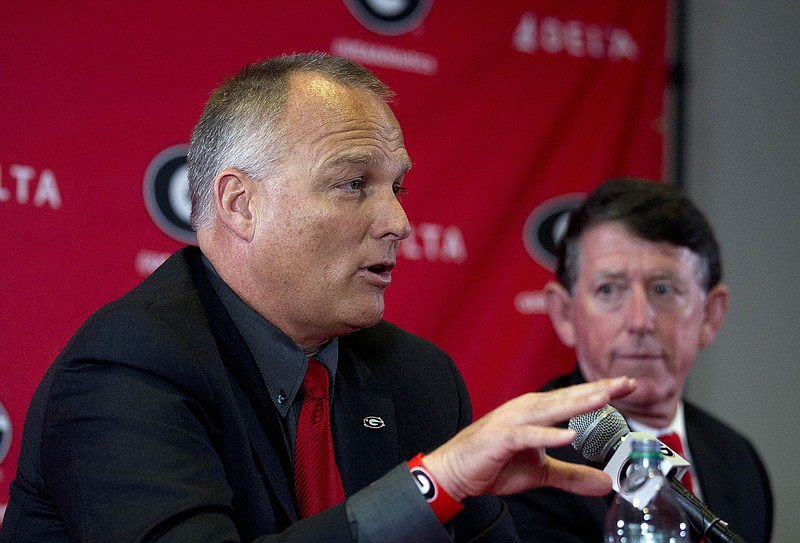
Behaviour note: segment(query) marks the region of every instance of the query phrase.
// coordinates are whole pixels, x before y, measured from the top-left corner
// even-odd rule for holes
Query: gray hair
[[[321,53],[308,53],[276,57],[247,66],[239,73],[226,79],[212,94],[192,134],[187,158],[191,209],[190,223],[195,230],[209,227],[214,218],[213,189],[214,178],[225,168],[235,168],[256,179],[264,179],[277,171],[279,160],[285,148],[283,129],[279,122],[286,108],[290,90],[290,75],[301,72],[316,72],[344,86],[370,91],[388,103],[393,97],[391,90],[366,68],[350,60]]]

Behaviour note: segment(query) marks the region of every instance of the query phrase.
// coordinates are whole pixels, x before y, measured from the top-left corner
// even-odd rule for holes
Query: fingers
[[[576,436],[573,430],[564,428],[530,425],[527,425],[509,429],[505,436],[507,449],[516,452],[523,451],[529,449],[536,449],[560,447],[568,445],[574,440]]]
[[[545,393],[546,394],[560,394],[567,398],[577,399],[581,397],[598,393],[606,393],[612,399],[626,395],[633,391],[636,384],[634,379],[623,376],[618,378],[606,379],[575,385]]]
[[[488,492],[514,493],[536,486],[550,486],[585,495],[605,495],[611,488],[610,478],[601,471],[590,467],[570,464],[547,457],[543,452],[547,448],[566,446],[574,440],[575,434],[572,430],[552,427],[574,416],[600,408],[612,399],[630,393],[635,385],[634,381],[625,377],[589,383],[543,393],[529,393],[509,401],[464,429],[451,439],[426,456],[425,465],[442,487],[456,499]]]
[[[547,475],[543,486],[558,488],[573,493],[588,496],[605,496],[611,491],[611,478],[604,472],[598,469],[587,466],[562,461],[548,456],[547,461]]]
[[[622,378],[606,380],[608,387],[608,391],[612,400],[629,394],[635,389],[636,383],[635,379],[627,377],[620,377]]]
[[[508,416],[513,418],[516,424],[537,425],[548,426],[562,422],[574,416],[600,408],[611,400],[625,395],[631,392],[635,386],[635,381],[626,377],[602,380],[542,393],[532,393],[521,396],[499,408]]]

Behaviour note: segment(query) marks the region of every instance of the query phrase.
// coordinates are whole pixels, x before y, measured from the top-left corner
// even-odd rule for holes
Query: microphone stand
[[[672,487],[676,492],[679,502],[686,513],[693,528],[702,535],[706,536],[707,540],[712,543],[746,543],[743,539],[729,528],[727,523],[712,513],[707,506],[677,480],[670,476],[669,480]]]

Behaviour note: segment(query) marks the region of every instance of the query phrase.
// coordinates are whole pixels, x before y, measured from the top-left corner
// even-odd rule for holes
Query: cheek
[[[361,238],[355,235],[355,231],[341,221],[311,221],[302,225],[292,234],[294,238],[293,242],[296,262],[305,267],[307,272],[312,272],[318,275],[320,281],[326,284],[331,288],[339,288],[343,286],[341,282],[352,276],[360,264],[361,253],[359,249]]]
[[[662,345],[675,351],[676,356],[696,355],[700,347],[701,335],[703,323],[703,315],[699,312],[694,312],[676,317],[671,317],[667,316],[657,322],[657,333],[659,341]]]
[[[309,210],[305,213],[299,205],[293,212],[289,207],[274,221],[267,225],[266,235],[271,235],[281,240],[285,247],[292,248],[295,252],[295,258],[302,260],[312,258],[336,245],[336,237],[340,231],[339,227],[318,211]]]
[[[594,377],[604,376],[609,372],[610,352],[612,351],[616,336],[614,327],[609,325],[607,320],[598,319],[576,322],[577,343],[575,348],[576,354],[586,368],[591,370],[595,373]]]
[[[285,213],[280,216],[276,215],[272,221],[263,223],[260,229],[257,244],[260,254],[260,264],[265,273],[272,274],[272,281],[285,282],[300,277],[313,277],[314,271],[319,272],[319,266],[323,264],[323,259],[320,252],[325,246],[324,233],[311,221],[294,218]]]
[[[589,347],[595,350],[604,345],[611,345],[615,340],[620,327],[614,314],[596,312],[589,310],[582,310],[575,313],[572,318],[577,336],[585,346]]]
[[[696,327],[683,328],[676,329],[672,337],[672,344],[674,349],[675,369],[679,372],[685,372],[689,370],[693,364],[699,351],[700,345],[700,330]]]

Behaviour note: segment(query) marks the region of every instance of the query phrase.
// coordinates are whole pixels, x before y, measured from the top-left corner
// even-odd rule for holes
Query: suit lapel
[[[251,451],[261,473],[269,492],[281,506],[288,524],[298,519],[290,484],[291,478],[291,464],[285,444],[279,416],[269,398],[269,394],[252,355],[238,330],[205,276],[198,258],[196,265],[190,267],[195,284],[206,311],[212,332],[231,383],[251,444]]]
[[[704,503],[713,511],[722,518],[726,520],[731,520],[730,513],[736,510],[727,498],[728,494],[727,488],[735,474],[727,473],[728,469],[724,464],[722,455],[726,449],[725,444],[716,443],[715,436],[711,435],[703,425],[698,423],[693,406],[687,402],[684,402],[684,413],[688,444],[693,458],[693,468],[702,490]]]
[[[332,420],[336,456],[346,495],[349,496],[370,484],[385,474],[399,463],[397,433],[393,403],[391,399],[374,394],[365,390],[370,371],[366,364],[344,348],[340,348],[339,373],[337,377],[334,393]]]
[[[251,356],[247,359],[234,355],[223,356],[223,361],[230,375],[242,418],[246,426],[253,456],[260,465],[259,470],[262,476],[272,487],[272,494],[276,497],[290,522],[298,520],[290,484],[290,462],[284,441],[279,417],[269,398],[269,394]]]

